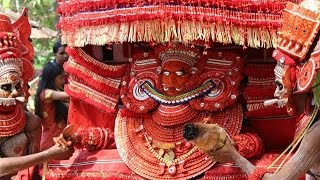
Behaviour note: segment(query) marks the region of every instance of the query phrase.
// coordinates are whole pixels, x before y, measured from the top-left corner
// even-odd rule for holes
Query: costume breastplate
[[[161,180],[162,179],[188,179],[196,176],[204,172],[213,166],[214,164],[211,158],[190,144],[188,145],[181,141],[182,130],[183,126],[179,127],[159,129],[155,132],[151,133],[151,131],[158,129],[157,128],[150,123],[151,119],[121,117],[120,114],[117,118],[115,131],[117,147],[120,155],[129,168],[144,178]],[[176,142],[172,141],[176,138]],[[145,125],[147,128],[143,128]]]
[[[26,122],[26,115],[20,104],[18,104],[15,109],[11,112],[1,112],[0,115],[0,156],[3,157],[14,157],[23,155],[25,153],[28,141],[28,139],[27,134],[22,130],[25,128]]]
[[[0,137],[10,137],[18,133],[25,127],[26,123],[26,117],[25,113],[20,104],[18,104],[12,112],[1,112],[0,115]]]
[[[155,113],[151,116],[137,117],[131,117],[123,116],[120,111],[117,117],[115,127],[115,137],[117,148],[121,157],[128,167],[133,171],[144,178],[161,180],[162,179],[189,179],[197,176],[203,173],[212,167],[215,163],[211,158],[191,144],[185,141],[182,136],[182,131],[185,124],[187,123],[200,122],[204,120],[205,112],[203,112],[191,109],[182,108],[179,110],[170,109],[172,113],[163,113],[168,111],[168,109],[164,110],[164,107],[160,106],[162,113]],[[229,111],[232,111],[233,117],[221,118],[223,117],[218,115],[214,118],[222,121],[218,123],[226,128],[231,135],[238,134],[241,127],[242,116],[238,116],[241,114],[241,107],[236,107]],[[166,118],[163,116],[170,115],[172,116],[176,115],[175,118]],[[185,118],[189,120],[186,123]],[[173,121],[177,122],[174,125]],[[184,113],[179,113],[184,111]]]

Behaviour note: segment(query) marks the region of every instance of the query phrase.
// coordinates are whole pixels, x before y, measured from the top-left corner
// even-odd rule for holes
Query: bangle
[[[248,180],[261,180],[265,173],[267,173],[267,169],[265,168],[256,168],[253,173],[248,176]]]

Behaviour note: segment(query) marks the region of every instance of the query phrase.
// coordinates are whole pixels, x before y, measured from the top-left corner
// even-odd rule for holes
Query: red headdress
[[[276,32],[278,27],[281,26],[281,13],[287,0],[269,1],[244,0],[232,1],[227,0],[211,1],[206,0],[192,1],[151,0],[133,1],[129,1],[117,0],[113,1],[97,0],[71,0],[73,1],[60,0],[58,11],[61,15],[60,21],[58,26],[62,31],[62,40],[71,46],[83,47],[88,44],[97,45],[103,45],[113,42],[151,42],[162,43],[176,41],[184,43],[188,43],[200,40],[207,43],[211,40],[217,42],[228,44],[234,43],[247,46],[268,48],[274,47],[277,36]],[[290,0],[293,2],[299,2],[299,0]]]
[[[33,62],[34,50],[31,43],[29,38],[31,34],[31,27],[28,20],[27,13],[27,9],[24,9],[20,18],[16,22],[12,23],[6,15],[0,14],[0,63],[2,68],[5,68],[6,65],[12,66],[21,72],[21,77],[23,81],[23,85],[24,91],[27,99],[29,97],[27,82],[29,82],[34,75],[34,69],[32,64]],[[0,70],[3,71],[3,69]]]
[[[22,90],[24,93],[24,98],[28,98],[28,87],[27,82],[30,81],[34,74],[34,69],[32,65],[33,57],[34,53],[33,48],[29,40],[29,37],[31,33],[31,29],[28,20],[27,15],[27,11],[25,8],[21,16],[17,21],[12,24],[10,20],[6,15],[0,14],[0,77],[1,77],[0,81],[1,85],[9,84],[18,80],[21,84]],[[15,98],[9,98],[5,91],[1,89],[0,96],[0,111],[2,111],[0,118],[0,137],[4,137],[11,136],[19,132],[23,129],[25,125],[26,119],[25,115],[21,106],[17,103]]]
[[[284,25],[279,31],[278,47],[273,54],[273,57],[277,60],[278,64],[275,70],[276,75],[281,76],[285,83],[285,86],[291,87],[296,93],[302,93],[310,90],[318,71],[320,61],[319,56],[319,40],[320,20],[320,3],[316,1],[306,0],[299,5],[288,2],[283,14],[283,18],[286,23]]]

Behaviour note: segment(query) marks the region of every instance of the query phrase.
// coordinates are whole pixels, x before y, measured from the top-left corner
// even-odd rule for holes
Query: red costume
[[[220,50],[210,49],[212,41],[226,43],[236,43],[240,45],[255,47],[272,47],[276,36],[276,30],[281,24],[279,11],[283,9],[285,1],[269,2],[258,4],[252,1],[237,3],[223,0],[219,3],[203,1],[195,2],[176,1],[173,5],[170,1],[129,2],[117,1],[113,2],[99,1],[59,1],[59,11],[62,16],[59,26],[62,30],[62,39],[69,45],[67,51],[71,58],[64,66],[69,75],[69,82],[65,90],[71,97],[69,116],[69,122],[81,126],[65,133],[75,138],[77,146],[93,151],[92,155],[85,151],[79,153],[79,157],[83,154],[89,158],[108,159],[112,164],[98,165],[93,162],[92,172],[86,170],[77,175],[77,171],[85,169],[77,165],[70,167],[69,171],[61,171],[60,167],[69,166],[67,162],[51,164],[52,168],[47,177],[55,178],[60,177],[124,178],[128,177],[155,179],[188,179],[205,173],[204,178],[216,178],[245,179],[245,174],[231,165],[216,165],[212,159],[182,138],[182,128],[186,123],[199,122],[217,123],[225,129],[237,143],[240,152],[248,158],[260,154],[264,148],[260,139],[253,131],[240,132],[242,126],[243,114],[241,106],[237,101],[240,94],[238,87],[242,78],[242,70],[243,62],[240,57],[241,52],[234,49]],[[128,65],[113,65],[104,60],[95,59],[91,45],[104,45],[112,42],[133,42],[125,53],[130,57]],[[114,150],[101,150],[108,147],[114,147],[114,139],[122,161]],[[85,159],[72,159],[78,162],[90,162]],[[258,11],[262,8],[268,9],[268,13]],[[122,103],[118,112],[119,98]],[[124,161],[131,171],[120,162]],[[95,157],[95,150],[100,150]],[[110,169],[114,164],[117,168]],[[198,46],[203,47],[200,52]],[[149,43],[140,43],[142,40]]]
[[[42,133],[40,146],[40,150],[43,151],[47,149],[48,149],[54,145],[53,137],[58,137],[66,126],[65,120],[58,123],[55,120],[55,105],[53,99],[52,101],[52,96],[53,90],[49,89],[44,89],[46,90],[43,90],[40,96],[40,100],[42,103],[41,105],[43,110],[42,113],[43,114],[42,123],[43,128]]]
[[[34,118],[30,118],[31,115],[24,111],[24,106],[25,100],[29,97],[27,81],[30,81],[34,74],[34,69],[32,64],[34,52],[31,42],[28,40],[31,33],[31,29],[27,15],[27,11],[25,8],[20,18],[16,22],[12,23],[6,15],[0,14],[0,158],[23,156],[24,155],[35,153],[39,150],[40,137],[34,137],[33,132],[35,126],[34,123],[41,123],[39,122],[33,122]],[[34,167],[21,171],[17,174],[12,174],[0,178],[10,179],[16,176],[16,179],[26,178],[31,180]]]

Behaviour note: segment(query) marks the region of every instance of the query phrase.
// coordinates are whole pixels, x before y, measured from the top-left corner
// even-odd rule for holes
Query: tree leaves
[[[20,13],[24,7],[27,7],[29,11],[29,18],[35,21],[39,22],[40,26],[56,30],[55,26],[57,22],[57,14],[55,8],[55,0],[0,0],[3,8],[7,8],[16,11],[18,6]],[[52,47],[56,39],[33,39],[32,43],[34,47],[35,51],[35,66],[40,67],[47,61],[51,60],[53,57],[52,51]]]

